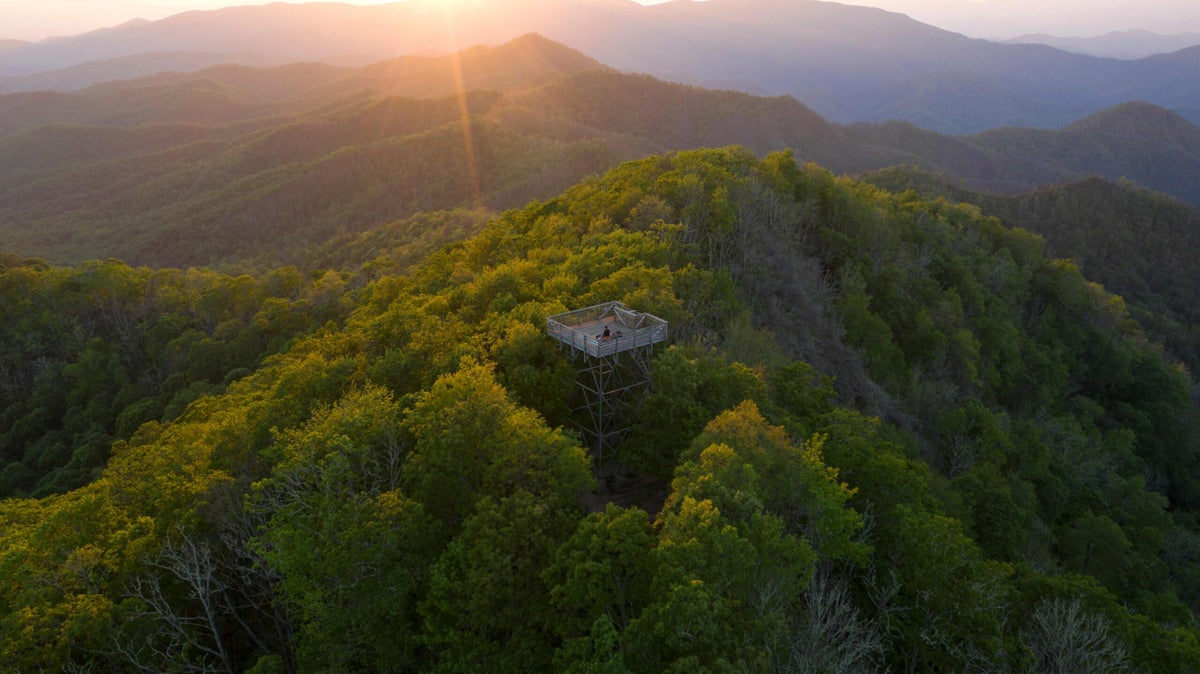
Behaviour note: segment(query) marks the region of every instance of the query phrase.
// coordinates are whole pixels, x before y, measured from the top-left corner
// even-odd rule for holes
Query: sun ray
[[[445,3],[442,7],[445,20],[447,41],[450,48],[450,60],[455,90],[463,132],[464,150],[471,190],[473,206],[479,206],[481,201],[481,190],[473,138],[469,108],[461,63],[461,47],[458,43],[454,12],[452,3]]]

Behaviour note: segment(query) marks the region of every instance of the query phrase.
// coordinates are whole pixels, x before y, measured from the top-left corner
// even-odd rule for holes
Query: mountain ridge
[[[1134,60],[1160,54],[1170,53],[1200,44],[1200,33],[1159,34],[1139,29],[1116,31],[1092,37],[1071,37],[1037,33],[1022,35],[1004,41],[1005,43],[1042,44],[1070,52],[1105,58],[1114,58],[1126,60]]]
[[[241,106],[208,119],[212,122],[243,121],[267,114],[295,114],[308,105],[329,103],[369,88],[381,93],[418,98],[444,96],[457,92],[455,69],[460,69],[464,91],[486,88],[504,91],[511,87],[531,86],[555,74],[607,68],[579,52],[528,33],[498,47],[472,47],[452,56],[407,56],[354,68],[315,63],[294,63],[265,67],[223,64],[188,73],[165,73],[97,84],[75,92],[20,92],[0,95],[0,136],[52,123],[123,125],[182,121],[158,112],[156,106],[171,107],[178,92],[211,85],[224,89],[230,99]],[[129,105],[130,98],[150,98],[156,105]],[[197,122],[206,121],[202,115],[193,115]]]
[[[452,57],[412,57],[371,70],[304,64],[269,69],[223,66],[206,71],[109,84],[78,94],[13,94],[0,97],[0,127],[26,126],[0,138],[0,247],[66,260],[116,256],[141,265],[236,264],[238,234],[264,244],[270,263],[295,262],[294,253],[340,229],[359,231],[425,211],[479,205],[502,210],[548,196],[589,174],[647,154],[704,146],[742,145],[762,154],[789,147],[798,158],[847,174],[907,163],[955,176],[977,188],[1012,193],[1096,173],[1114,180],[1125,177],[1200,204],[1200,129],[1157,105],[1129,104],[1058,131],[1006,128],[966,137],[941,135],[906,123],[835,125],[792,97],[755,97],[735,91],[716,91],[610,70],[575,50],[537,36],[527,36],[502,47],[467,50],[459,59],[463,82],[500,90],[473,89],[460,99],[445,68]],[[45,125],[56,113],[72,126]],[[266,244],[292,237],[290,248]],[[420,161],[419,156],[443,157],[437,164]]]
[[[631,2],[606,2],[526,0],[520,7],[483,0],[440,6],[429,0],[411,0],[372,8],[327,4],[291,7],[279,5],[188,13],[160,21],[46,45],[35,45],[0,56],[0,70],[28,69],[34,61],[63,67],[70,49],[86,50],[91,59],[166,49],[204,52],[257,49],[271,58],[316,59],[349,54],[374,54],[376,60],[404,53],[453,53],[470,44],[497,44],[532,31],[570,46],[614,68],[704,86],[732,87],[762,95],[791,95],[835,122],[886,121],[897,115],[943,133],[973,133],[999,125],[1026,124],[1052,128],[1107,107],[1131,100],[1146,100],[1200,120],[1200,88],[1194,76],[1194,64],[1173,59],[1112,60],[1072,54],[1041,45],[1006,45],[970,38],[920,23],[902,14],[812,0],[789,2],[769,0],[715,0],[642,6]],[[918,83],[925,78],[942,79],[942,89],[966,97],[955,82],[973,82],[975,95],[992,101],[1015,97],[1033,103],[974,115],[970,105],[958,105],[941,117],[935,100],[921,103],[919,119],[900,103],[906,92],[896,88],[891,99],[881,100],[879,92],[904,81]],[[453,37],[445,32],[446,11],[451,13],[456,29]]]

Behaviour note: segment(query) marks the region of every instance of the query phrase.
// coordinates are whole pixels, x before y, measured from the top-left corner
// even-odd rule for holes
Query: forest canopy
[[[1200,452],[1190,373],[1145,334],[1119,298],[1048,252],[1045,240],[965,204],[878,188],[777,153],[760,158],[738,147],[652,156],[585,180],[558,196],[492,217],[477,233],[414,262],[404,245],[344,243],[327,254],[359,259],[359,270],[308,275],[285,269],[238,277],[91,263],[68,269],[12,257],[2,266],[0,303],[13,315],[2,363],[7,498],[0,505],[0,667],[9,670],[199,671],[674,672],[791,671],[1194,672],[1200,659]],[[653,355],[650,391],[638,401],[616,456],[600,464],[587,453],[570,404],[576,369],[544,331],[546,316],[614,299],[669,320],[674,344]],[[450,231],[473,231],[470,215],[431,219]],[[88,455],[77,460],[66,449],[89,438]]]

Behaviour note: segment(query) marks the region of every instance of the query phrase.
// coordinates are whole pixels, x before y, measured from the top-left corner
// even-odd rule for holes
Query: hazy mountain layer
[[[64,68],[84,62],[155,52],[249,53],[272,59],[321,60],[453,52],[471,44],[499,44],[531,30],[571,46],[611,66],[677,81],[771,95],[790,94],[835,122],[905,120],[942,132],[971,133],[1003,125],[1056,127],[1113,105],[1139,99],[1169,108],[1200,122],[1200,93],[1193,56],[1169,56],[1128,61],[1071,54],[1041,45],[1009,45],[971,39],[880,10],[807,0],[717,0],[642,6],[627,0],[464,0],[450,4],[429,0],[414,0],[369,8],[334,4],[276,5],[188,13],[151,23],[125,26],[17,49],[0,56],[0,66],[14,76]]]
[[[1129,30],[1109,33],[1094,37],[1066,37],[1039,33],[1019,36],[1006,41],[1008,43],[1035,44],[1043,44],[1065,51],[1104,58],[1135,59],[1144,58],[1152,55],[1169,53],[1195,46],[1200,45],[1200,33],[1187,33],[1164,35],[1141,30]]]
[[[587,175],[648,153],[702,146],[743,145],[761,154],[788,147],[801,159],[849,173],[909,163],[960,178],[981,189],[1013,192],[1093,174],[1128,179],[1200,203],[1200,130],[1167,110],[1144,104],[1120,106],[1059,131],[1001,129],[970,137],[944,136],[906,124],[837,126],[789,97],[765,98],[667,83],[646,76],[619,74],[574,51],[534,35],[498,48],[475,48],[455,57],[410,57],[356,69],[305,63],[261,70],[237,65],[107,84],[75,94],[34,93],[0,96],[0,127],[28,130],[0,137],[0,247],[62,261],[114,256],[138,264],[179,266],[247,261],[303,263],[308,250],[336,233],[362,231],[424,211],[479,206],[502,209],[549,196]],[[465,95],[449,95],[461,80]]]
[[[1049,183],[1061,182],[1093,173],[1112,179],[1127,178],[1195,204],[1200,204],[1200,192],[1195,187],[1200,176],[1200,163],[1196,159],[1200,146],[1200,128],[1168,110],[1142,103],[1131,103],[1108,109],[1059,130],[1001,128],[970,136],[943,136],[899,122],[876,125],[851,125],[845,131],[860,143],[910,155],[914,164],[961,179],[978,188],[999,192],[1018,192]]]

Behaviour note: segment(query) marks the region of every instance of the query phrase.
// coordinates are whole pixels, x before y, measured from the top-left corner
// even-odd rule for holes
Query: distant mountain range
[[[121,56],[78,64],[59,69],[27,75],[0,78],[0,89],[11,92],[53,91],[68,92],[80,90],[105,82],[143,77],[168,72],[192,72],[217,65],[230,64],[257,66],[284,65],[285,60],[269,59],[259,54],[246,52],[236,54],[195,52],[150,52],[133,55]]]
[[[405,57],[357,69],[305,63],[266,69],[230,66],[109,83],[76,93],[19,93],[0,96],[0,249],[68,261],[113,256],[138,264],[166,266],[288,262],[336,233],[362,231],[424,211],[476,206],[504,209],[554,194],[581,179],[624,160],[677,149],[738,144],[763,153],[791,147],[798,158],[847,174],[906,163],[953,176],[978,189],[1013,192],[1093,174],[1124,178],[1200,205],[1200,129],[1169,110],[1143,103],[1119,105],[1057,131],[1006,128],[966,137],[940,135],[906,123],[837,125],[790,97],[760,97],[670,83],[643,75],[624,74],[544,37],[529,35],[497,48],[476,47],[451,57]]]
[[[406,56],[356,68],[332,66],[324,63],[298,63],[265,68],[225,64],[190,73],[164,73],[132,79],[107,82],[76,92],[24,92],[0,95],[0,136],[56,123],[72,123],[127,127],[148,124],[188,123],[213,125],[295,114],[319,105],[346,105],[345,97],[399,95],[411,98],[439,98],[457,93],[459,86],[466,91],[482,90],[506,91],[515,87],[530,87],[574,72],[608,69],[594,59],[531,34],[497,48],[474,47],[450,56]]]
[[[908,163],[960,179],[980,190],[1012,194],[1043,185],[1067,181],[1093,174],[1111,179],[1128,178],[1142,185],[1200,205],[1200,128],[1171,111],[1145,103],[1128,103],[1093,114],[1060,130],[1001,128],[966,137],[940,135],[898,121],[879,125],[858,124],[847,128],[848,134],[865,146],[883,147],[912,158]]]
[[[1042,44],[1069,52],[1105,58],[1128,59],[1139,59],[1158,54],[1165,54],[1200,45],[1200,33],[1187,33],[1163,35],[1141,30],[1130,30],[1113,32],[1093,37],[1064,37],[1039,33],[1019,36],[1004,42],[1010,44]]]
[[[1001,44],[968,38],[882,10],[809,0],[712,0],[643,6],[628,0],[464,0],[449,4],[431,0],[411,0],[400,3],[363,7],[330,3],[244,7],[182,14],[156,22],[130,24],[77,36],[0,51],[0,91],[50,87],[66,90],[108,79],[147,74],[144,67],[119,60],[144,53],[173,63],[172,68],[202,67],[215,54],[226,54],[231,61],[255,64],[316,60],[350,64],[407,54],[445,54],[473,44],[499,44],[532,30],[577,49],[614,68],[707,87],[728,88],[763,95],[791,95],[835,122],[904,120],[942,133],[973,133],[1000,126],[1060,127],[1099,110],[1130,101],[1144,101],[1173,110],[1194,122],[1200,122],[1200,47],[1134,61],[1089,57],[1039,45]],[[97,60],[91,75],[71,69]]]
[[[31,46],[32,43],[23,40],[5,39],[0,39],[0,54]]]

